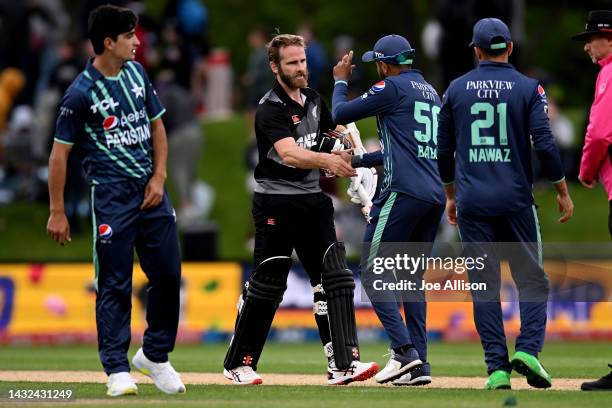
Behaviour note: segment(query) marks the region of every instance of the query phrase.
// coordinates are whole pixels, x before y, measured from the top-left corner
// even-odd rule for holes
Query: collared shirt
[[[156,94],[143,67],[137,62],[129,61],[122,66],[118,75],[114,77],[104,77],[92,64],[93,58],[65,92],[59,109],[54,140],[60,143],[74,145],[82,159],[89,184],[107,183],[135,179],[148,180],[153,170],[152,147],[150,122],[160,117],[165,111]]]
[[[510,64],[484,61],[475,69],[452,81],[444,95],[438,130],[438,161],[442,181],[446,183],[456,182],[457,208],[467,214],[489,216],[511,214],[533,204],[531,150],[532,144],[550,182],[559,182],[565,177],[547,114],[547,101],[544,89],[537,81],[521,74]]]
[[[319,183],[319,169],[300,169],[284,164],[274,147],[275,142],[291,136],[299,147],[309,149],[315,145],[319,134],[335,127],[328,108],[318,93],[310,88],[301,88],[303,106],[290,98],[277,81],[273,88],[260,100],[255,117],[255,131],[259,155],[259,161],[256,167],[254,176],[257,183],[254,192],[265,194],[301,194],[316,193],[321,191]]]
[[[607,160],[609,153],[609,147],[612,143],[612,95],[612,74],[612,54],[598,62],[601,67],[596,83],[593,103],[590,111],[589,122],[586,133],[580,169],[581,178],[587,181],[592,181],[600,177],[608,193],[610,201],[612,198],[612,169],[610,166],[610,160]]]

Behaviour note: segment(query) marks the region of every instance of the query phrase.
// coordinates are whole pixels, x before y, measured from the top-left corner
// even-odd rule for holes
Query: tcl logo
[[[119,106],[119,103],[115,102],[113,98],[111,97],[110,97],[90,106],[90,110],[91,109],[93,113],[97,113],[99,109],[103,111],[107,111],[110,109],[109,108],[114,111],[115,107]]]

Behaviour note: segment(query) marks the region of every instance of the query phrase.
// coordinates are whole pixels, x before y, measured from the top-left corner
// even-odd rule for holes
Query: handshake
[[[370,220],[370,212],[372,205],[372,200],[376,192],[378,178],[375,168],[359,168],[355,169],[357,174],[351,178],[351,182],[349,187],[347,193],[353,203],[358,204],[362,206],[362,212],[368,224]],[[366,150],[361,140],[359,131],[354,123],[350,123],[342,133],[347,134],[348,143],[353,149],[353,153],[358,155],[365,154]]]
[[[378,178],[375,168],[365,168],[361,167],[353,169],[351,165],[351,150],[353,154],[362,155],[367,152],[361,140],[359,131],[353,122],[346,127],[339,125],[335,130],[331,130],[321,133],[317,139],[313,150],[324,153],[332,153],[332,156],[336,156],[329,162],[330,166],[321,169],[323,174],[327,177],[333,177],[337,175],[351,178],[351,182],[347,192],[351,202],[362,205],[362,212],[368,224],[370,220],[370,210],[372,206],[372,199],[376,192]],[[336,166],[332,164],[338,160],[342,165]]]

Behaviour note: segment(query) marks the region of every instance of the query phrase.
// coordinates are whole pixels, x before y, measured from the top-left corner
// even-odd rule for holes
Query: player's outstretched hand
[[[447,197],[446,205],[446,209],[447,219],[449,223],[450,224],[456,226],[457,224],[457,219],[456,204],[455,199],[448,199]]]
[[[558,221],[561,223],[567,222],[573,215],[574,206],[571,198],[569,194],[561,195],[557,194],[557,199],[559,206],[559,210],[562,214]]]
[[[353,52],[352,49],[349,53],[344,55],[337,64],[333,67],[333,77],[335,81],[341,80],[348,81],[351,76],[352,72],[356,65],[352,65]]]
[[[56,213],[52,212],[48,220],[47,227],[47,233],[52,239],[58,243],[63,246],[67,242],[71,242],[70,229],[68,221],[66,216],[64,212]]]
[[[337,176],[344,177],[353,177],[357,175],[356,170],[339,155],[333,154],[329,154],[327,162],[327,169]]]
[[[145,190],[143,203],[141,205],[140,209],[146,209],[154,207],[161,203],[163,196],[164,191],[163,187],[164,185],[164,181],[163,177],[153,175],[147,184]]]

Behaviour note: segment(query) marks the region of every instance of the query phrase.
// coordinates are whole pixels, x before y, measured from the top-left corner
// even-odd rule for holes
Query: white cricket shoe
[[[174,369],[169,362],[157,363],[150,361],[144,354],[142,348],[140,348],[132,360],[134,367],[144,374],[152,379],[157,388],[165,393],[170,394],[185,393],[186,389],[178,373]]]
[[[229,370],[224,368],[223,374],[227,379],[233,381],[234,384],[241,385],[255,385],[262,384],[263,382],[262,378],[253,370],[251,366],[240,366]]]
[[[374,376],[378,371],[379,368],[376,362],[369,362],[365,363],[355,359],[347,369],[339,369],[335,367],[335,363],[332,361],[328,368],[328,385],[345,385],[357,381],[364,381]]]
[[[120,372],[118,373],[114,373],[109,375],[107,386],[107,395],[113,397],[127,395],[135,395],[138,393],[138,389],[136,383],[134,379],[129,372]]]
[[[390,350],[391,356],[385,367],[375,376],[375,380],[379,383],[385,383],[397,379],[414,367],[422,365],[422,362],[419,357],[418,353],[415,348],[410,348],[406,353],[402,354],[396,353],[392,350]]]

